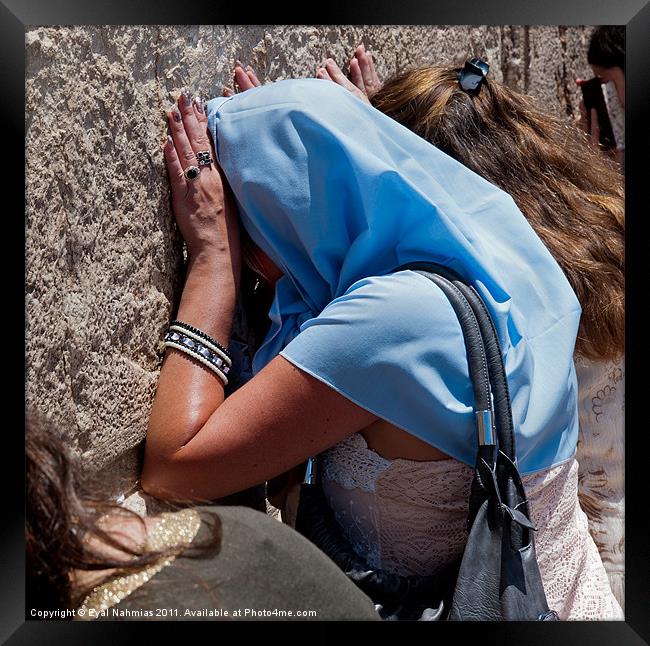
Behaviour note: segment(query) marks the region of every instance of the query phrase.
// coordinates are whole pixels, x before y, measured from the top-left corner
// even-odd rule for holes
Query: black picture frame
[[[161,623],[118,622],[86,623],[25,620],[24,593],[24,420],[25,383],[17,375],[25,370],[24,333],[25,292],[24,220],[19,216],[25,205],[24,141],[25,29],[35,25],[138,24],[288,24],[577,25],[626,24],[626,75],[629,79],[626,100],[626,205],[631,231],[627,237],[627,335],[631,335],[633,351],[627,353],[626,368],[631,420],[643,401],[640,392],[644,357],[634,328],[643,318],[638,298],[644,273],[640,265],[645,239],[640,231],[642,203],[640,174],[646,170],[640,153],[649,153],[647,128],[642,121],[650,80],[650,8],[648,0],[618,0],[606,3],[592,0],[546,0],[542,2],[515,2],[503,0],[472,4],[449,0],[391,3],[379,0],[369,1],[320,3],[301,9],[283,10],[275,3],[259,8],[215,0],[208,3],[182,3],[165,0],[113,0],[109,2],[3,0],[0,4],[2,116],[5,165],[3,186],[6,208],[2,222],[6,244],[3,249],[4,341],[3,347],[5,422],[2,435],[3,518],[0,524],[2,576],[0,587],[0,642],[8,644],[107,644],[116,641],[150,640],[161,628]],[[521,624],[461,624],[439,623],[423,632],[422,623],[402,624],[383,622],[381,632],[389,639],[415,629],[422,638],[477,638],[483,643],[559,645],[564,644],[615,645],[648,643],[650,636],[650,545],[645,533],[645,428],[631,426],[626,441],[626,622],[576,622]],[[281,625],[285,639],[315,637],[314,627],[297,622]],[[164,638],[189,641],[188,629],[196,624],[164,622]],[[210,638],[219,639],[227,625],[220,623]],[[264,623],[262,637],[268,639],[272,630]],[[247,630],[248,624],[238,623],[235,631]],[[379,637],[364,632],[364,639]],[[365,623],[363,631],[373,628]]]

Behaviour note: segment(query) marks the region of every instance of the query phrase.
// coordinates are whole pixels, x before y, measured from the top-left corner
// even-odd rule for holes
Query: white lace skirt
[[[322,455],[322,479],[325,495],[348,539],[357,553],[366,559],[370,566],[387,570],[403,575],[433,573],[462,554],[467,536],[465,527],[473,468],[453,459],[436,461],[388,460],[369,448],[362,435],[358,432],[331,448]],[[587,519],[578,502],[578,466],[575,459],[550,470],[522,477],[533,521],[539,531],[535,533],[536,552],[549,607],[557,611],[562,620],[603,620],[624,619],[623,613],[612,592],[596,546],[588,530]]]

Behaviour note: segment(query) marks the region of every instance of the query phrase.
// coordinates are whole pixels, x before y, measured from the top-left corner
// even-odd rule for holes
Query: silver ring
[[[200,173],[200,168],[196,166],[190,166],[184,170],[184,174],[187,180],[191,181],[195,181],[199,177]]]
[[[211,157],[211,151],[207,150],[208,151],[200,151],[196,153],[196,156],[199,166],[209,166],[213,161]]]

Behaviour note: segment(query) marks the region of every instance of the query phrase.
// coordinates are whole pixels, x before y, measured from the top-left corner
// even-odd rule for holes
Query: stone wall
[[[586,58],[589,27],[271,26],[93,26],[89,27],[33,27],[26,30],[26,154],[27,158],[26,285],[27,406],[47,412],[91,470],[103,470],[111,492],[128,489],[138,477],[138,446],[144,438],[149,408],[155,391],[163,333],[177,305],[182,283],[183,251],[170,208],[168,182],[160,144],[166,134],[165,110],[184,85],[207,98],[221,93],[222,84],[229,83],[235,58],[254,66],[263,82],[312,75],[328,55],[342,65],[361,39],[374,55],[381,79],[412,65],[434,62],[463,62],[467,57],[482,56],[491,64],[490,75],[536,97],[545,108],[574,120],[580,95],[573,78],[589,74]]]

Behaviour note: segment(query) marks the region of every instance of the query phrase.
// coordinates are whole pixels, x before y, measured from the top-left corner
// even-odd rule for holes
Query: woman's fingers
[[[326,68],[319,68],[317,71],[316,76],[317,78],[326,80],[331,81],[333,80],[328,73]]]
[[[365,93],[365,85],[361,71],[359,66],[359,62],[355,56],[350,61],[349,65],[350,71],[350,78],[352,83],[361,91]]]
[[[212,138],[209,132],[207,115],[205,112],[205,105],[197,95],[194,99],[195,116],[200,130],[203,134],[194,143],[198,145],[204,145],[200,142],[205,142],[205,146],[201,148],[201,151],[209,151],[213,164],[201,166],[202,171],[212,171],[217,165],[217,160]]]
[[[163,150],[170,180],[172,192],[177,194],[186,188],[186,179],[184,175],[184,171],[175,148],[172,137],[168,135],[167,140],[164,145]]]
[[[234,74],[234,79],[235,85],[239,87],[241,91],[245,91],[254,87],[255,87],[253,82],[248,75],[239,62],[236,63]]]
[[[343,73],[333,59],[329,58],[327,60],[324,68],[319,68],[316,73],[317,78],[328,80],[340,85],[350,92],[362,101],[369,103],[369,101],[364,91],[350,81]]]
[[[373,88],[373,92],[377,91],[381,88],[381,83],[375,68],[374,61],[374,57],[369,52],[368,56]]]
[[[255,87],[261,86],[262,85],[260,81],[255,73],[253,69],[249,64],[246,68],[246,73],[251,81]]]
[[[370,61],[364,47],[363,43],[355,50],[355,57],[357,58],[365,87],[368,88],[372,87],[373,82],[372,75],[372,71],[370,65]]]
[[[360,70],[367,95],[370,96],[378,90],[381,84],[375,69],[372,55],[366,51],[363,43],[361,43],[355,51],[355,56],[359,63]]]
[[[168,122],[175,150],[182,168],[185,169],[189,166],[196,165],[196,159],[195,152],[186,133],[182,116],[178,106],[174,105],[172,109],[168,112]]]
[[[195,100],[193,102],[190,92],[184,88],[178,98],[177,103],[182,119],[181,125],[184,130],[193,152],[210,150],[210,141],[207,130],[207,118],[197,109]],[[184,148],[178,147],[183,155],[185,152]]]
[[[195,96],[192,100],[195,116],[199,125],[205,125],[207,129],[207,116],[205,113],[203,101],[201,100],[199,96]]]
[[[328,58],[325,65],[325,69],[330,79],[336,83],[351,91],[354,91],[358,89],[343,73],[334,60],[330,58]]]

